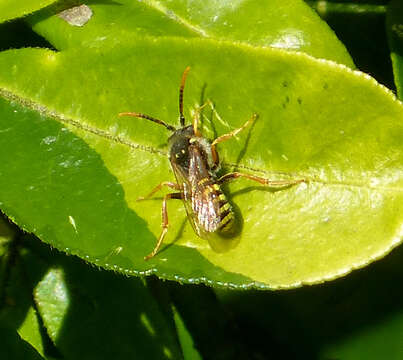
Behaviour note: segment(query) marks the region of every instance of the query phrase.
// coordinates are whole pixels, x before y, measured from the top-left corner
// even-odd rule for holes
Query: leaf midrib
[[[10,91],[0,87],[0,96],[8,100],[17,102],[22,106],[38,112],[45,116],[78,129],[128,147],[134,149],[156,154],[167,157],[167,152],[157,149],[153,147],[135,143],[123,137],[110,134],[107,130],[103,130],[80,122],[80,121],[68,118],[54,110],[50,110],[47,106],[38,103],[26,98],[20,96]],[[240,164],[229,163],[223,162],[222,165],[236,169],[244,169],[263,174],[278,174],[293,180],[294,175],[299,178],[303,177],[308,180],[308,183],[318,183],[330,186],[339,186],[389,192],[403,192],[403,187],[395,186],[370,186],[370,185],[352,181],[328,181],[308,176],[302,173],[284,173],[277,171],[269,171],[264,169],[254,168]]]

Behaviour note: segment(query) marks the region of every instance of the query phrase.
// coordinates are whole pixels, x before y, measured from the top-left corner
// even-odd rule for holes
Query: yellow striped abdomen
[[[218,184],[216,184],[212,178],[204,178],[198,182],[197,187],[192,192],[192,208],[197,220],[199,226],[205,231],[210,233],[217,232],[225,233],[231,231],[234,224],[234,214],[231,206],[226,197],[221,190]]]

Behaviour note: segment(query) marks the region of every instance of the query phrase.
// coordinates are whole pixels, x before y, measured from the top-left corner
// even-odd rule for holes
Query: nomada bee
[[[203,238],[207,238],[209,234],[216,233],[223,235],[229,235],[233,232],[235,223],[234,211],[221,189],[221,185],[228,181],[243,177],[268,186],[288,186],[304,182],[304,179],[296,180],[281,180],[275,181],[241,172],[230,172],[218,178],[217,172],[219,168],[219,158],[216,147],[220,143],[234,137],[252,123],[257,118],[257,114],[253,114],[251,118],[242,126],[226,134],[220,136],[211,142],[202,135],[198,127],[200,106],[191,125],[185,125],[185,118],[183,112],[183,94],[185,83],[190,67],[187,67],[183,73],[179,91],[179,109],[180,129],[175,127],[151,116],[135,112],[123,112],[118,116],[131,116],[146,119],[161,125],[173,133],[168,139],[169,151],[169,160],[176,178],[176,183],[165,181],[157,185],[147,196],[138,198],[138,200],[148,199],[163,187],[167,187],[177,190],[177,192],[167,194],[163,197],[162,208],[162,231],[154,248],[150,254],[144,257],[145,261],[155,256],[160,248],[169,226],[167,208],[167,201],[171,199],[182,199],[184,204],[189,220],[196,234]]]

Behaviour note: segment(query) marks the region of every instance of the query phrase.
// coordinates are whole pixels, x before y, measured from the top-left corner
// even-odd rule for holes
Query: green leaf
[[[300,288],[292,291],[282,292],[241,291],[215,290],[226,312],[233,314],[242,332],[244,340],[251,348],[265,351],[260,358],[315,359],[323,360],[336,359],[351,360],[360,359],[377,360],[382,358],[396,360],[401,359],[401,334],[403,330],[403,290],[395,284],[400,284],[403,274],[402,264],[403,258],[403,248],[400,247],[387,257],[359,271],[355,272],[345,279],[317,286]]]
[[[393,67],[395,82],[396,87],[399,98],[402,99],[403,97],[403,28],[403,5],[401,1],[397,0],[398,1],[391,1],[388,7],[387,16],[387,29],[388,33],[389,45],[391,49],[391,56]]]
[[[391,89],[395,89],[391,68],[390,51],[384,29],[385,25],[385,20],[387,5],[381,5],[379,0],[369,2],[367,1],[342,1],[344,2],[334,1],[319,0],[308,2],[328,24],[336,34],[340,41],[344,44],[358,69],[369,74]]]
[[[51,268],[35,289],[35,298],[49,334],[59,350],[68,358],[79,358],[83,356],[87,359],[124,359],[138,357],[152,359],[181,359],[180,351],[175,345],[173,334],[169,333],[163,318],[156,305],[139,280],[132,280],[120,278],[113,274],[91,270],[83,266],[79,267],[75,266],[66,271],[60,268]]]
[[[0,326],[0,336],[1,340],[0,355],[2,359],[25,360],[37,360],[44,359],[35,351],[36,350],[19,337],[17,333],[14,329],[7,328]]]
[[[0,0],[0,23],[11,19],[25,16],[33,12],[43,8],[57,1],[55,0],[26,0],[22,1],[4,0]]]
[[[0,49],[1,51],[13,48],[13,49],[27,47],[50,47],[50,44],[42,37],[33,31],[23,19],[19,19],[11,22],[7,22],[0,24]]]
[[[184,353],[191,358],[200,356],[204,359],[218,359],[222,360],[233,359],[255,359],[259,358],[258,351],[252,350],[245,346],[244,342],[236,323],[232,319],[231,314],[225,312],[219,301],[217,299],[212,289],[202,285],[168,284],[169,288],[170,297],[174,306],[175,314],[174,318],[177,325],[179,338],[184,349]],[[211,336],[211,329],[214,329],[214,337]],[[192,336],[189,340],[189,334],[185,334],[188,330]],[[190,354],[197,351],[195,355]]]
[[[129,279],[115,273],[88,267],[85,263],[74,257],[68,257],[36,244],[36,239],[28,239],[27,243],[34,251],[24,258],[31,281],[34,286],[33,296],[46,331],[60,355],[68,359],[84,358],[89,359],[125,359],[137,357],[151,359],[181,359],[181,354],[173,329],[169,327],[166,320],[142,280],[134,278]]]
[[[1,282],[0,319],[0,323],[4,326],[17,331],[19,336],[25,341],[20,341],[20,345],[26,342],[30,344],[42,356],[44,356],[43,342],[40,331],[40,327],[35,309],[33,307],[32,296],[32,292],[27,281],[23,266],[14,246],[10,246],[8,255],[2,257],[3,264],[7,267],[5,271],[7,275]],[[9,356],[7,358],[14,358]],[[28,346],[26,343],[24,346]]]
[[[365,327],[363,327],[348,337],[343,338],[340,342],[329,345],[323,349],[320,359],[325,360],[335,358],[341,358],[347,360],[353,360],[362,357],[369,360],[376,360],[384,357],[393,360],[399,360],[401,357],[401,337],[397,335],[403,332],[403,311],[395,313],[393,317],[387,318],[382,321],[374,321],[374,324],[369,324]]]
[[[178,335],[185,360],[201,360],[202,358],[197,350],[195,349],[193,340],[191,335],[187,329],[179,313],[174,308],[174,318],[177,329]]]
[[[4,255],[7,251],[8,245],[14,236],[15,234],[15,230],[11,225],[11,224],[7,222],[4,218],[0,216],[0,257]]]
[[[67,51],[59,54],[37,49],[4,52],[0,57],[1,76],[0,85],[8,101],[3,102],[0,145],[10,150],[1,157],[0,197],[4,211],[21,226],[57,248],[80,256],[98,265],[129,274],[157,273],[162,278],[217,284],[285,288],[332,279],[383,256],[401,241],[403,107],[388,91],[366,75],[336,64],[314,59],[302,54],[203,40],[164,39],[146,40],[123,44],[117,54],[116,49]],[[306,178],[310,182],[274,192],[242,179],[224,188],[237,210],[238,223],[242,224],[242,234],[231,240],[223,240],[221,251],[213,250],[206,241],[197,237],[185,219],[185,212],[180,202],[169,202],[170,228],[165,244],[175,242],[148,263],[141,259],[152,250],[160,231],[160,201],[135,202],[138,197],[146,194],[159,182],[173,179],[166,156],[166,130],[146,120],[116,117],[122,111],[140,111],[176,124],[178,81],[186,64],[194,67],[188,79],[185,97],[186,115],[200,103],[201,91],[206,83],[205,97],[216,103],[215,115],[210,118],[211,111],[205,112],[203,133],[210,138],[241,126],[255,110],[260,116],[259,120],[241,136],[218,145],[227,172],[233,168],[271,178]]]
[[[47,359],[51,357],[73,359],[84,357],[88,359],[124,359],[137,357],[155,359],[182,359],[174,328],[167,325],[167,320],[141,279],[128,279],[120,275],[89,267],[77,258],[65,256],[45,246],[36,239],[26,236],[20,243],[16,263],[12,268],[4,303],[0,309],[0,324],[16,330],[22,338],[36,348],[41,355]]]
[[[354,68],[353,63],[345,48],[326,24],[301,0],[273,0],[264,2],[257,0],[240,0],[229,2],[210,0],[199,2],[184,0],[174,2],[166,0],[156,1],[152,0],[142,1],[122,0],[118,3],[100,3],[96,1],[86,3],[95,15],[82,27],[72,26],[54,13],[59,11],[52,8],[46,9],[29,19],[33,29],[45,37],[58,49],[85,47],[92,48],[115,44],[121,41],[145,36],[160,37],[196,37],[225,40],[244,43],[257,47],[274,47],[305,52],[313,56],[333,60]]]
[[[22,339],[23,339],[36,349],[40,355],[44,356],[44,351],[43,340],[41,334],[41,325],[39,322],[38,315],[35,309],[31,306],[29,308],[25,318],[18,330],[18,332]]]
[[[305,0],[306,3],[316,10],[321,17],[326,18],[330,16],[338,14],[341,17],[346,14],[366,14],[364,13],[373,14],[377,13],[380,14],[385,13],[386,9],[386,5],[381,3],[387,3],[387,0],[383,1],[376,0],[371,2],[367,1],[360,1],[360,0],[352,2],[350,1],[343,1],[321,0]]]

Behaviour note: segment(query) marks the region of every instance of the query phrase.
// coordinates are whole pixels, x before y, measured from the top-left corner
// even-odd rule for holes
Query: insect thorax
[[[169,156],[171,163],[174,162],[181,167],[185,169],[189,169],[189,162],[191,154],[188,153],[193,148],[197,148],[203,158],[203,160],[207,166],[208,170],[212,170],[214,166],[210,142],[205,138],[199,136],[195,136],[193,126],[189,125],[175,131],[168,141],[170,150],[169,151]],[[215,172],[218,169],[214,169]]]

